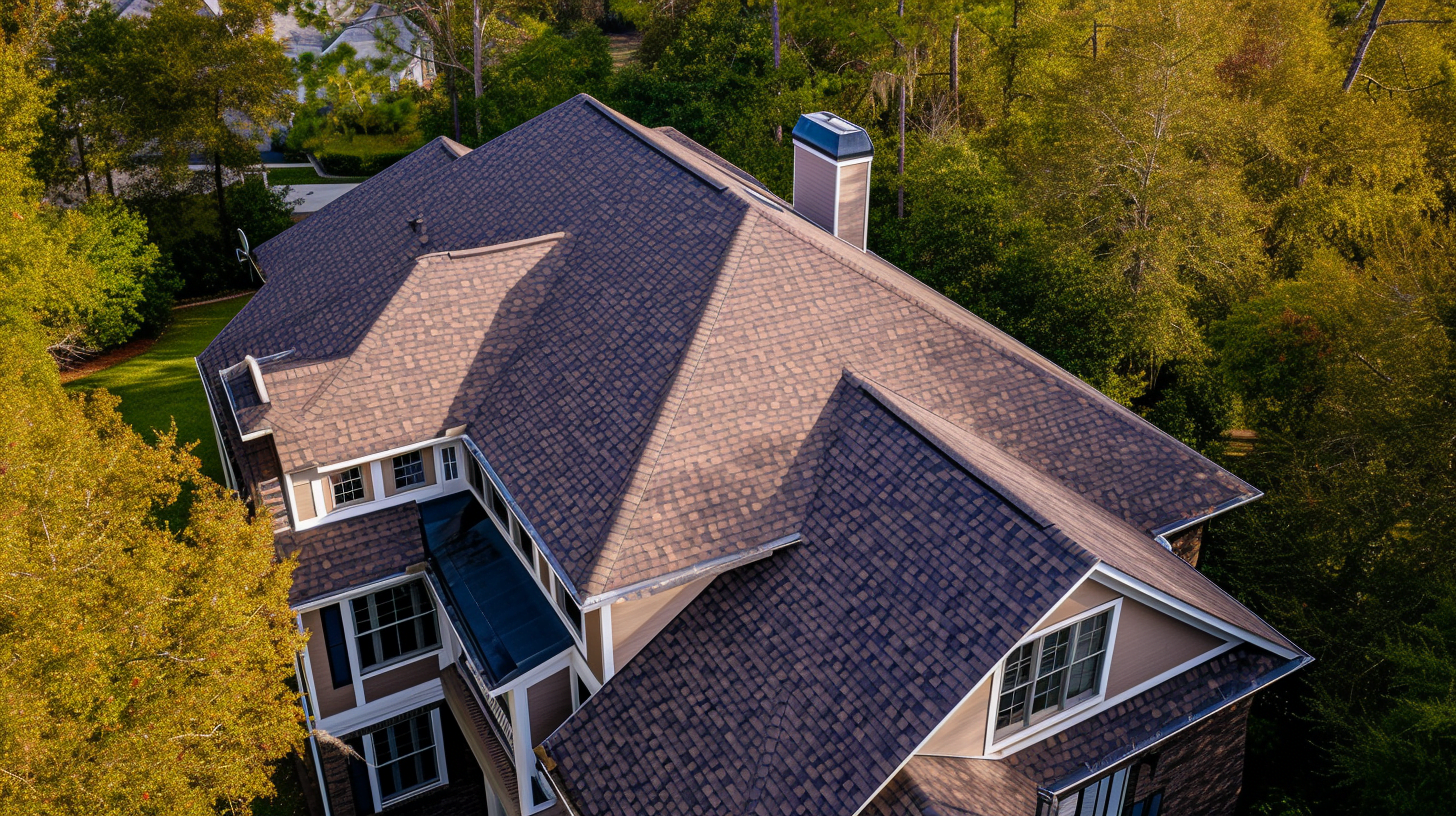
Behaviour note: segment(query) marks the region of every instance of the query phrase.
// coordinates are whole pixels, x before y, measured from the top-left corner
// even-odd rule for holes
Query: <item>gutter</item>
[[[1063,777],[1045,786],[1038,786],[1038,799],[1059,797],[1089,780],[1145,752],[1229,706],[1247,697],[1313,662],[1314,658],[1309,655],[1290,661],[1270,672],[1255,679],[1248,687],[1233,695],[1187,715],[1180,723],[1166,730],[1159,729],[1146,743],[1135,744],[1112,759],[1084,766],[1082,770]]]
[[[1159,528],[1155,528],[1152,532],[1154,541],[1170,552],[1173,548],[1167,537],[1176,534],[1194,526],[1204,523],[1221,514],[1264,497],[1264,492],[1254,488],[1253,493],[1239,496],[1221,503],[1209,511],[1198,515],[1190,519],[1179,521]]]

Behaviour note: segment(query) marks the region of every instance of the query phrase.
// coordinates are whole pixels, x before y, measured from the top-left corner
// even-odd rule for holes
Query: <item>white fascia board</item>
[[[316,470],[321,474],[336,472],[367,463],[411,452],[449,441],[455,436],[447,432],[445,435],[432,438],[383,451],[331,464],[319,466]]]
[[[443,699],[444,695],[442,681],[438,677],[413,687],[364,704],[316,721],[319,729],[335,736],[346,735],[375,723]]]
[[[1286,659],[1292,659],[1302,656],[1289,648],[1223,620],[1176,598],[1100,561],[1094,568],[1100,582],[1126,595],[1212,634],[1253,644]]]

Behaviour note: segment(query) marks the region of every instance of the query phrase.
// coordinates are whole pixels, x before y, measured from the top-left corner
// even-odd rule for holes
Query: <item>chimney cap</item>
[[[873,155],[873,146],[867,132],[862,128],[830,112],[821,111],[800,116],[792,132],[793,139],[836,161],[843,161]]]

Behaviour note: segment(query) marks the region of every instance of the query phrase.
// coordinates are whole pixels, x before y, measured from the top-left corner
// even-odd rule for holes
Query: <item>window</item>
[[[494,484],[487,482],[486,489],[491,509],[502,525],[508,528],[511,518],[505,500]]]
[[[1124,808],[1124,800],[1127,794],[1129,768],[1122,768],[1089,784],[1081,789],[1059,797],[1056,816],[1122,816]]]
[[[442,472],[442,476],[443,480],[448,481],[457,479],[459,475],[456,449],[452,447],[441,448]]]
[[[433,721],[433,712],[427,712],[370,733],[375,755],[375,771],[379,787],[380,800],[385,802],[438,781],[440,777],[435,746],[436,742]]]
[[[352,600],[358,646],[360,669],[388,664],[439,645],[435,611],[422,581],[417,580]]]
[[[421,452],[416,450],[408,453],[393,457],[392,461],[395,490],[399,490],[425,484],[425,476]]]
[[[1143,799],[1132,802],[1127,811],[1129,816],[1159,816],[1161,808],[1161,803],[1163,796],[1163,791],[1159,790],[1152,793]]]
[[[534,562],[534,547],[531,539],[524,529],[523,525],[518,520],[514,526],[514,535],[513,539],[516,547],[524,557],[528,563]]]
[[[352,684],[351,672],[340,606],[336,604],[320,610],[323,637],[329,664],[333,688],[337,689]]]
[[[563,582],[557,579],[554,583],[557,603],[578,634],[582,633],[583,625],[582,614],[579,606],[569,592]]]
[[[482,469],[472,455],[467,462],[467,470],[469,483],[480,495],[484,496],[484,481]]]
[[[996,721],[997,737],[1024,727],[1095,695],[1099,690],[1105,653],[1110,612],[1103,612],[1017,648],[1005,661]]]
[[[360,467],[356,466],[330,476],[333,492],[335,507],[364,499],[366,495]]]

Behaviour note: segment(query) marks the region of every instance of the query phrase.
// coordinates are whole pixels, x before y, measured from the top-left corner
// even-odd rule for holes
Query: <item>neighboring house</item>
[[[439,138],[255,251],[268,282],[198,359],[232,486],[274,521],[278,553],[298,558],[291,600],[308,642],[297,671],[309,725],[342,740],[310,740],[309,757],[331,814],[388,813],[1170,815],[1230,814],[1240,786],[1250,694],[1308,662],[1309,656],[1196,570],[1203,522],[1260,493],[863,247],[871,151],[864,131],[827,113],[803,117],[794,132],[795,204],[782,201],[744,173],[672,129],[647,129],[581,95],[473,151]]]
[[[312,51],[326,57],[344,44],[350,45],[360,60],[384,60],[390,65],[387,71],[392,87],[397,87],[401,81],[410,80],[424,87],[433,79],[434,71],[428,38],[420,36],[413,24],[387,7],[376,3],[351,22],[324,48],[323,38],[313,39],[314,31],[306,31],[290,42],[289,56],[295,58],[306,51]]]

